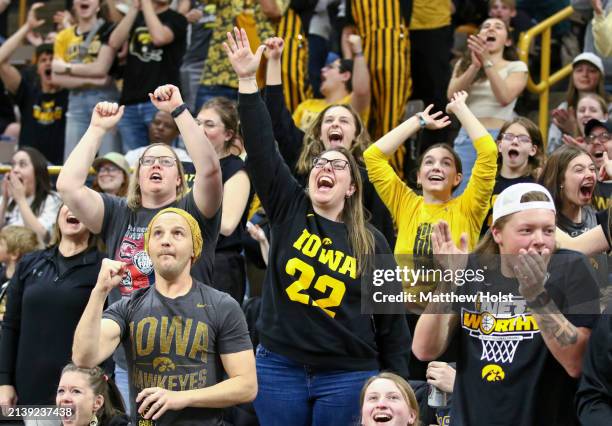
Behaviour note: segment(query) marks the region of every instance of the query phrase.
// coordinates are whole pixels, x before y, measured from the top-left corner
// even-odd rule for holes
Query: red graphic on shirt
[[[129,295],[134,291],[142,288],[146,288],[154,283],[153,265],[148,255],[144,250],[144,233],[147,228],[141,227],[134,227],[129,225],[119,246],[115,255],[115,259],[127,263],[128,266],[126,274],[119,287],[119,289],[122,295]]]

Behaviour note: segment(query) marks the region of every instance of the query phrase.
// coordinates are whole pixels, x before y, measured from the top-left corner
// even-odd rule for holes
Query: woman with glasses
[[[227,98],[217,97],[206,102],[200,110],[196,119],[201,125],[208,139],[213,146],[219,158],[222,173],[223,189],[223,204],[221,218],[220,233],[215,252],[214,277],[213,284],[214,288],[228,293],[241,304],[245,296],[246,273],[244,260],[241,254],[242,250],[242,235],[245,229],[247,208],[251,191],[251,187],[244,163],[240,156],[243,150],[242,142],[239,135],[239,120],[236,104]]]
[[[130,167],[126,159],[122,154],[115,152],[110,152],[103,156],[98,158],[94,161],[93,166],[96,171],[96,175],[92,184],[92,188],[96,191],[121,197],[126,197],[129,184],[130,173]]]
[[[542,135],[537,125],[527,118],[518,117],[505,123],[501,128],[497,139],[498,149],[498,171],[494,188],[490,201],[489,211],[481,230],[481,238],[489,230],[492,219],[492,209],[496,198],[503,190],[517,183],[527,183],[534,182],[540,169],[544,162]]]
[[[270,221],[271,231],[269,262],[264,283],[261,314],[258,325],[261,343],[257,350],[258,395],[254,403],[260,425],[348,425],[359,420],[359,393],[364,381],[382,369],[390,369],[406,377],[410,335],[402,316],[361,314],[362,294],[361,277],[372,268],[396,268],[389,256],[371,256],[375,254],[391,254],[383,235],[365,222],[362,204],[362,182],[357,164],[352,154],[340,145],[321,152],[314,160],[308,176],[308,192],[298,183],[276,149],[271,119],[259,94],[255,76],[263,51],[263,45],[254,55],[250,49],[246,32],[235,29],[235,38],[229,35],[225,48],[239,81],[239,111],[248,158],[247,169]]]
[[[349,150],[359,163],[363,167],[363,153],[371,141],[366,128],[358,112],[359,104],[351,105],[339,101],[320,108],[317,114],[307,119],[309,126],[306,131],[301,130],[295,123],[285,103],[281,78],[281,57],[284,47],[284,41],[280,38],[271,38],[266,41],[267,66],[265,100],[273,124],[274,136],[278,143],[280,153],[298,181],[306,186],[313,159],[322,152],[333,147],[341,146]],[[364,206],[370,217],[370,221],[385,237],[391,246],[395,240],[395,232],[392,219],[389,212],[380,199],[368,178],[364,168],[360,167],[361,178],[364,184]],[[363,98],[359,103],[363,105]],[[338,77],[341,73],[335,73]]]
[[[144,233],[151,218],[161,209],[172,206],[186,210],[198,220],[205,243],[201,258],[193,266],[192,273],[194,278],[211,285],[215,246],[219,231],[222,194],[221,170],[216,152],[184,104],[178,89],[170,84],[156,88],[155,94],[150,94],[151,101],[158,109],[170,113],[174,118],[190,155],[194,162],[196,173],[192,190],[188,193],[182,165],[173,149],[164,143],[148,145],[133,173],[126,199],[96,192],[85,185],[89,169],[105,133],[116,125],[121,118],[124,108],[110,102],[101,102],[96,105],[89,128],[66,162],[58,178],[57,187],[64,201],[79,220],[95,233],[100,233],[106,244],[108,257],[126,263],[128,272],[117,292],[110,294],[111,302],[130,295],[133,291],[153,284],[154,277],[152,264],[144,248]],[[117,366],[117,383],[123,395],[127,398],[127,379],[125,357],[116,354],[115,359]]]

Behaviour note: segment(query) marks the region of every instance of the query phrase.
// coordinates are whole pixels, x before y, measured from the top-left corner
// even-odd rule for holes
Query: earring
[[[98,426],[98,419],[95,413],[93,413],[92,416],[91,420],[89,424],[89,426]]]
[[[560,189],[563,189],[564,187],[564,186],[562,183],[560,186]]]

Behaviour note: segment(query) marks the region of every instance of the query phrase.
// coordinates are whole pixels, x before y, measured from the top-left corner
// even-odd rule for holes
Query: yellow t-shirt
[[[54,45],[54,56],[70,63],[80,62],[85,63],[91,63],[95,61],[103,44],[107,42],[113,27],[112,24],[104,23],[98,30],[89,45],[85,54],[79,59],[79,46],[86,40],[87,36],[79,35],[76,32],[76,26],[69,27],[58,33]]]
[[[472,176],[463,194],[443,204],[426,204],[422,196],[418,195],[399,178],[389,164],[388,159],[377,146],[372,145],[363,154],[369,177],[381,199],[388,208],[398,227],[397,243],[394,250],[394,254],[410,254],[427,256],[432,254],[431,237],[432,225],[441,220],[448,222],[455,244],[459,245],[462,232],[468,233],[470,250],[478,243],[481,228],[488,211],[490,199],[494,188],[497,169],[497,147],[491,135],[486,135],[473,142],[477,153],[477,159],[472,172]]]
[[[309,127],[319,114],[322,111],[330,104],[323,99],[312,98],[304,101],[299,104],[292,115],[295,125],[303,131],[306,132]],[[360,116],[365,125],[367,125],[367,121],[369,117],[369,108],[367,108]],[[351,93],[336,103],[338,104],[351,104]]]
[[[422,30],[439,28],[450,25],[451,21],[451,0],[414,0],[413,5],[413,10],[409,30]]]

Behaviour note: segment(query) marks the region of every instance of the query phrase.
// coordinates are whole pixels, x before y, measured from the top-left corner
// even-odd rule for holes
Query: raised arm
[[[115,28],[111,34],[109,40],[109,44],[115,51],[119,51],[128,38],[132,27],[140,10],[140,0],[133,0],[127,13]]]
[[[504,80],[494,66],[483,67],[485,74],[490,83],[493,94],[499,103],[503,106],[510,104],[520,95],[526,86],[528,77],[527,72],[511,72]],[[486,45],[486,41],[478,35],[471,35],[468,40],[468,47],[473,55],[477,57],[479,63],[484,64],[491,63],[491,58]]]
[[[21,81],[21,75],[15,67],[11,66],[8,62],[15,51],[21,44],[26,37],[27,33],[39,27],[44,24],[45,20],[39,20],[36,15],[37,10],[45,5],[39,2],[32,5],[29,11],[26,23],[0,46],[0,76],[5,86],[10,93],[16,93]]]
[[[271,120],[270,116],[259,94],[256,79],[256,73],[265,46],[260,46],[255,55],[251,51],[245,31],[235,28],[235,38],[228,32],[228,42],[224,44],[224,48],[238,77],[239,83],[239,111],[247,156],[247,169],[264,208],[271,220],[276,220],[280,214],[288,211],[288,206],[293,202],[301,192],[301,187],[293,177],[289,169],[281,157],[274,142]]]
[[[412,345],[412,351],[417,358],[422,361],[431,361],[436,359],[445,352],[459,324],[459,315],[454,311],[451,303],[435,302],[430,302],[419,318],[416,325]],[[459,248],[454,243],[449,225],[443,220],[433,226],[431,238],[433,252],[446,269],[465,268],[464,259],[467,260],[468,245],[466,233],[462,234]],[[456,289],[452,282],[444,281],[439,283],[435,291],[438,294],[451,295]],[[442,259],[447,258],[447,263]]]
[[[221,235],[228,236],[234,232],[240,222],[248,203],[250,191],[250,181],[247,174],[244,170],[240,170],[224,183],[223,188],[223,201],[220,231]]]
[[[101,319],[106,299],[111,290],[120,284],[124,272],[125,264],[121,262],[108,259],[104,259],[94,288],[91,293],[88,303],[77,326],[74,337],[72,351],[72,360],[78,367],[92,368],[100,364],[105,360],[110,357],[119,344],[121,331],[120,327],[115,321],[108,319]]]
[[[280,153],[291,170],[294,170],[296,164],[303,146],[304,136],[304,132],[296,126],[286,105],[283,92],[281,73],[281,60],[284,43],[283,38],[270,38],[265,41],[266,49],[265,54],[268,60],[267,65],[265,97],[265,102],[272,121],[274,137],[277,142]]]
[[[141,0],[142,9],[143,15],[153,43],[155,46],[160,47],[167,45],[173,42],[175,36],[172,30],[161,22],[153,6],[153,0]]]
[[[353,67],[351,81],[352,89],[351,102],[351,106],[361,115],[369,109],[371,100],[370,76],[367,63],[363,53],[362,40],[360,36],[356,34],[351,34],[348,39],[353,55]]]
[[[472,61],[468,68],[461,74],[459,70],[462,59],[458,61],[454,68],[452,76],[447,89],[447,97],[450,101],[454,94],[461,91],[469,91],[471,86],[482,66],[479,61],[475,60],[472,54]]]
[[[397,175],[387,160],[409,138],[415,134],[423,127],[431,129],[440,129],[449,125],[451,120],[446,116],[440,117],[443,112],[437,112],[431,115],[429,113],[434,105],[429,105],[424,111],[410,118],[386,134],[364,152],[364,157],[369,179],[374,186],[379,196],[396,220],[402,215],[402,211],[412,205],[412,201],[416,195]],[[421,119],[424,124],[420,124]]]
[[[592,331],[588,328],[574,325],[559,308],[555,302],[548,294],[546,287],[549,254],[546,250],[541,254],[532,249],[528,251],[521,249],[519,256],[513,266],[515,275],[519,285],[519,292],[525,299],[537,323],[544,342],[551,353],[571,377],[578,378],[582,370],[582,361]],[[599,293],[593,272],[585,267],[580,268],[580,264],[574,263],[570,269],[568,281],[579,282],[577,292],[580,296],[571,293],[565,294],[568,304],[579,306],[581,310],[592,316],[599,315]],[[542,296],[548,297],[548,302],[539,302]],[[588,261],[584,259],[585,266]]]
[[[202,129],[197,123],[189,111],[185,108],[179,115],[174,118],[185,144],[187,151],[193,162],[196,173],[192,190],[197,207],[206,218],[212,218],[219,209],[223,196],[223,190],[220,164],[215,150]],[[172,85],[165,85],[157,88],[154,94],[149,94],[151,102],[160,110],[172,114],[176,109],[184,104],[179,89]]]
[[[122,116],[124,107],[114,103],[99,102],[92,113],[92,119],[90,125],[78,144],[70,154],[60,172],[56,185],[63,201],[80,221],[91,231],[96,234],[101,231],[104,217],[104,205],[101,194],[86,186],[86,182],[90,168],[100,147],[104,135],[118,123]]]

